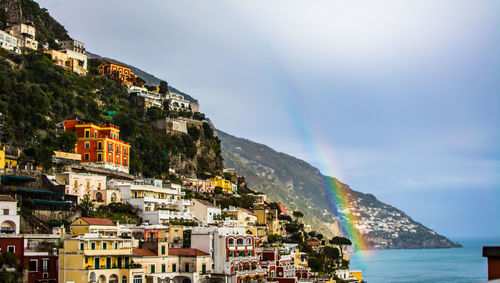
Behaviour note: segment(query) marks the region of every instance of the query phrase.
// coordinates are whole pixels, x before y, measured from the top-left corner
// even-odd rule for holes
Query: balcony
[[[89,256],[99,256],[101,257],[117,255],[128,255],[132,254],[132,249],[130,248],[123,248],[121,249],[104,249],[106,250],[101,249],[97,249],[93,250],[89,249],[83,251],[84,255]]]

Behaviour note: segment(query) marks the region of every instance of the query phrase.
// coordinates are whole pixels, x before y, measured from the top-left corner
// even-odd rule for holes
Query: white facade
[[[213,224],[217,222],[213,219],[220,217],[221,213],[221,209],[217,206],[207,201],[203,200],[196,199],[192,199],[192,202],[191,211],[193,215],[197,220],[202,222],[205,224]]]
[[[66,173],[62,173],[56,174],[56,181],[58,184],[65,185],[65,195],[73,195],[78,197],[78,202],[80,202],[87,193],[90,197],[90,200],[95,200],[92,198],[100,195],[96,194],[101,190],[104,195],[106,192],[106,176],[92,174],[82,173],[64,172]]]
[[[181,191],[180,185],[171,184],[171,188],[166,188],[135,183],[114,184],[113,189],[118,189],[121,193],[123,202],[129,203],[134,206],[140,207],[142,211],[141,215],[142,219],[150,224],[162,224],[166,223],[170,220],[193,220],[190,210],[191,201],[183,199],[185,193]]]
[[[20,216],[18,212],[17,205],[17,201],[9,195],[0,195],[0,217],[1,233],[13,233],[18,234],[20,225]]]
[[[192,229],[191,240],[191,248],[195,248],[210,254],[214,263],[212,269],[212,273],[222,274],[230,282],[240,282],[240,280],[247,278],[254,278],[260,276],[264,278],[267,272],[261,268],[259,261],[258,249],[256,243],[256,238],[252,235],[246,234],[244,228],[232,228],[200,227]]]
[[[8,30],[13,36],[17,37],[19,42],[18,43],[19,47],[22,46],[35,50],[39,49],[38,48],[38,41],[35,40],[36,29],[32,26],[25,24],[17,24],[13,26],[8,28]]]
[[[0,46],[5,49],[11,51],[13,51],[19,54],[20,53],[21,41],[20,39],[13,35],[4,31],[0,30]]]
[[[68,40],[64,41],[61,41],[60,44],[61,48],[66,50],[70,50],[81,54],[85,54],[85,44],[76,40]]]

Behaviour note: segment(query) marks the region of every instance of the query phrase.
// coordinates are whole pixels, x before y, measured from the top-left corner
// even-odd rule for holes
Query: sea
[[[406,249],[384,250],[371,250],[357,251],[350,255],[351,259],[350,269],[360,269],[363,273],[363,279],[368,283],[400,283],[439,282],[467,283],[472,282],[482,282],[487,281],[487,258],[482,257],[482,246],[500,246],[500,238],[494,239],[457,239],[464,246],[461,248],[437,249]]]

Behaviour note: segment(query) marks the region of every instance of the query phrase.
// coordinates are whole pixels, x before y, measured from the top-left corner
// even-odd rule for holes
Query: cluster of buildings
[[[36,29],[31,25],[22,23],[9,26],[6,30],[0,30],[0,46],[5,49],[20,54],[22,48],[26,48],[34,50],[38,50],[38,42],[35,38],[36,33]]]

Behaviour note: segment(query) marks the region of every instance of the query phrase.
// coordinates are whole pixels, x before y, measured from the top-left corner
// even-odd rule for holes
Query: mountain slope
[[[277,152],[267,146],[232,136],[218,130],[218,135],[221,140],[222,153],[225,168],[235,168],[239,174],[244,175],[248,184],[252,189],[264,192],[274,201],[283,202],[289,211],[298,210],[304,213],[306,221],[311,224],[312,228],[330,236],[340,234],[336,208],[331,206],[329,202],[331,196],[327,188],[326,178],[331,178],[322,175],[318,169],[301,160],[286,154]],[[350,201],[350,210],[340,211],[340,213],[352,214],[358,218],[355,226],[363,236],[367,248],[443,248],[456,246],[453,242],[420,224],[416,222],[400,210],[379,201],[372,195],[355,191],[335,179]]]

